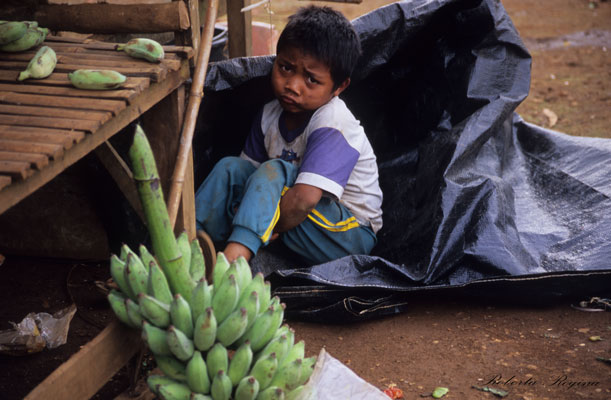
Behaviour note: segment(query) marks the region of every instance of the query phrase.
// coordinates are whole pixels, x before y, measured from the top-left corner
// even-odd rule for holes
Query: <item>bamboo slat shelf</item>
[[[16,80],[20,71],[24,70],[37,49],[20,53],[0,53],[0,214],[29,195],[97,147],[185,83],[190,76],[189,61],[194,55],[192,47],[164,46],[166,57],[161,63],[155,64],[133,58],[114,49],[116,44],[83,39],[71,39],[49,36],[43,44],[55,49],[58,60],[56,68],[51,76],[41,80],[30,79],[22,82]],[[127,76],[127,81],[120,89],[105,91],[80,90],[71,86],[66,74],[76,69],[112,69]]]

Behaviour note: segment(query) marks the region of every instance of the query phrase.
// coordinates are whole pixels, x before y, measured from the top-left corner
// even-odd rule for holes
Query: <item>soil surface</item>
[[[546,306],[523,306],[528,302],[521,298],[519,304],[502,304],[448,296],[415,295],[406,313],[382,319],[347,325],[327,325],[290,321],[298,339],[305,339],[307,355],[315,355],[322,347],[372,385],[383,390],[393,383],[404,392],[404,399],[417,399],[439,386],[450,388],[444,399],[494,399],[495,394],[478,390],[474,386],[505,390],[507,399],[611,399],[611,367],[596,358],[611,358],[611,312],[585,312],[572,307],[578,299],[563,299]],[[611,2],[580,0],[502,0],[533,57],[531,93],[516,111],[528,122],[578,136],[610,137],[611,75],[609,56],[611,29]],[[12,328],[9,321],[19,322],[30,312],[55,312],[75,303],[78,310],[71,323],[67,343],[57,348],[21,357],[0,355],[0,400],[22,398],[56,368],[96,335],[112,318],[104,296],[94,283],[109,277],[106,263],[86,263],[61,260],[36,259],[7,256],[0,268],[3,276],[0,298],[0,330]],[[129,383],[128,374],[125,368],[96,394],[95,399],[112,399],[125,392]],[[308,2],[272,0],[272,23],[281,29],[286,16]],[[351,19],[391,1],[366,0],[359,4],[324,3],[340,9]],[[263,8],[255,10],[255,19],[268,23],[270,15]],[[145,373],[152,367],[151,359],[145,358],[142,366]],[[589,340],[600,335],[601,341]]]

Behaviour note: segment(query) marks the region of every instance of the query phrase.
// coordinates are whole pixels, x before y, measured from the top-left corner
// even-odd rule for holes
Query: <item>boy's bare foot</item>
[[[229,242],[225,248],[223,252],[225,256],[230,263],[236,260],[239,256],[243,256],[248,262],[250,260],[253,254],[247,247],[239,243],[235,242]]]

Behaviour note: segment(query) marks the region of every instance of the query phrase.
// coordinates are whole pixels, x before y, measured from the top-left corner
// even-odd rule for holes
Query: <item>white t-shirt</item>
[[[375,155],[363,128],[341,99],[335,97],[316,111],[304,126],[289,132],[284,123],[283,110],[277,99],[267,103],[256,118],[241,155],[258,167],[261,163],[270,159],[279,158],[294,164],[299,168],[296,182],[318,187],[347,207],[361,224],[369,226],[376,232],[382,227],[382,212],[381,208],[383,196],[378,181],[378,171]]]

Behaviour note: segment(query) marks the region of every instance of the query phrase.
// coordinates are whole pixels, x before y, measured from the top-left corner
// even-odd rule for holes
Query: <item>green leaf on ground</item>
[[[487,392],[489,392],[499,397],[506,397],[509,393],[510,392],[504,390],[490,387],[486,386],[482,387],[480,387],[473,385],[472,388],[482,391]]]

